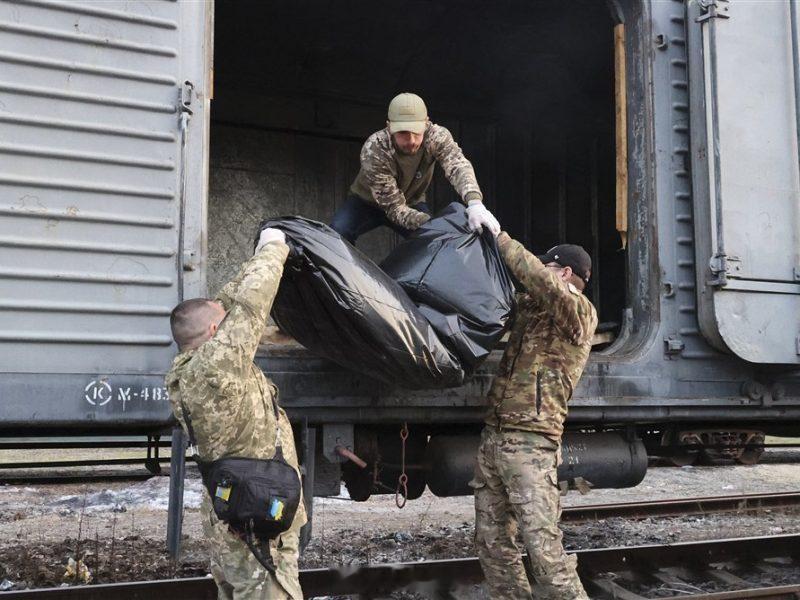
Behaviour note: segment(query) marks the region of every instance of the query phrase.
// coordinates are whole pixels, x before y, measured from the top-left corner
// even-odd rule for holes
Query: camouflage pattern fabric
[[[485,421],[492,427],[539,432],[557,439],[561,436],[569,402],[590,354],[591,342],[597,323],[597,314],[591,302],[573,285],[564,283],[535,256],[505,233],[501,233],[498,242],[501,254],[510,271],[526,289],[519,301],[517,313],[506,348],[488,395],[489,407]]]
[[[271,546],[276,568],[275,578],[260,565],[250,550],[237,538],[231,535],[226,526],[217,520],[209,501],[204,497],[202,512],[204,516],[203,530],[209,543],[209,549],[211,558],[210,571],[218,586],[218,600],[299,600],[303,598],[298,579],[299,530],[291,529],[280,536]]]
[[[576,573],[577,559],[564,552],[561,532],[557,524],[560,517],[560,494],[557,481],[558,444],[544,435],[525,431],[498,431],[486,426],[481,437],[474,478],[470,483],[475,492],[476,528],[475,540],[479,559],[486,578],[488,589],[493,600],[527,600],[532,598],[554,600],[589,600]],[[528,580],[516,540],[519,532],[531,561],[533,585]]]
[[[390,221],[406,229],[413,230],[429,220],[430,216],[413,208],[414,204],[424,201],[426,191],[432,180],[435,164],[439,163],[448,179],[464,202],[483,199],[472,165],[466,158],[450,132],[444,127],[431,123],[426,128],[421,149],[414,155],[404,155],[395,148],[388,127],[369,136],[360,153],[361,168],[349,191],[366,201],[375,203],[385,211]]]
[[[179,353],[174,360],[166,381],[174,414],[183,427],[187,429],[181,405],[181,399],[189,412],[201,461],[210,461],[232,456],[268,459],[274,456],[276,444],[276,428],[273,404],[277,402],[277,389],[253,361],[273,301],[279,285],[284,263],[289,251],[287,244],[271,241],[246,263],[236,277],[222,289],[216,299],[226,308],[227,314],[215,335],[198,348]],[[277,582],[256,560],[244,542],[230,532],[225,525],[217,522],[207,492],[204,496],[204,529],[211,547],[212,571],[219,588],[220,598],[302,598],[298,581],[297,560],[297,538],[300,527],[308,521],[302,501],[290,530],[278,538],[273,556],[277,570]],[[284,457],[296,470],[298,465],[291,427],[285,412],[279,408],[279,427]]]
[[[560,517],[559,490],[557,476],[561,437],[569,400],[587,362],[597,321],[596,311],[587,298],[571,284],[565,284],[537,258],[502,232],[497,241],[501,254],[510,271],[524,287],[507,346],[488,396],[490,406],[478,453],[475,475],[471,485],[475,490],[477,552],[493,599],[513,599],[541,598],[571,600],[588,598],[577,576],[575,559],[564,552],[561,533],[557,524]],[[520,532],[531,561],[534,587],[529,584],[515,539]]]

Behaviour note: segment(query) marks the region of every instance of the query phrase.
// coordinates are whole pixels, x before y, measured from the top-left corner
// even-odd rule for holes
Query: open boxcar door
[[[758,2],[742,0],[692,0],[688,3],[692,156],[695,219],[698,314],[702,332],[713,345],[754,363],[800,364],[800,170],[798,160],[798,127],[799,103],[797,11],[793,0]]]

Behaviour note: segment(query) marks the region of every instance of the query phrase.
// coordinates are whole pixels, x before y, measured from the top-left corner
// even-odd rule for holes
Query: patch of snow
[[[101,512],[123,512],[132,508],[143,508],[155,510],[166,510],[169,502],[169,477],[153,477],[145,481],[140,482],[120,490],[112,490],[108,489],[83,495],[70,495],[60,497],[48,503],[48,507],[60,512],[66,510],[77,512],[84,510],[88,513]],[[188,509],[199,508],[203,494],[203,487],[200,479],[186,479],[184,491],[184,507]]]

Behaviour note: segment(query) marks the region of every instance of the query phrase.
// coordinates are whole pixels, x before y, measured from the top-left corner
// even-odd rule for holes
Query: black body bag
[[[272,226],[284,232],[291,250],[271,312],[280,329],[309,349],[345,367],[388,384],[409,389],[457,388],[476,370],[502,337],[514,313],[513,285],[493,237],[486,231],[482,236],[470,231],[464,205],[454,202],[398,246],[380,267],[326,225],[300,217],[286,217],[262,221],[259,230]]]
[[[197,461],[203,482],[211,497],[214,511],[219,520],[227,524],[232,531],[243,539],[259,562],[271,573],[276,574],[268,542],[288,530],[293,521],[301,500],[301,482],[297,472],[284,458],[280,441],[277,407],[273,400],[276,422],[276,450],[273,459],[260,459],[241,457],[225,457],[212,462]],[[188,412],[181,402],[191,444],[195,446],[195,439]]]
[[[381,264],[381,269],[396,281],[415,303],[445,345],[453,351],[465,372],[470,376],[487,357],[501,339],[511,321],[515,310],[514,287],[509,273],[499,251],[495,237],[486,229],[481,235],[470,231],[465,206],[455,201],[443,209],[432,219],[415,230],[414,234],[403,240]]]
[[[463,385],[465,373],[456,356],[440,339],[430,323],[401,287],[369,258],[326,225],[300,217],[287,217],[263,222],[260,228],[274,227],[284,232],[291,250],[271,312],[280,329],[305,347],[345,367],[391,385],[400,385],[408,389],[445,388]]]

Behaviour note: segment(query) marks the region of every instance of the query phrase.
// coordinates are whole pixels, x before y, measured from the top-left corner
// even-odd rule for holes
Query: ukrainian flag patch
[[[277,498],[273,498],[270,504],[268,514],[271,519],[277,521],[281,519],[283,512],[285,506],[283,501]]]
[[[232,488],[231,486],[222,487],[224,486],[218,486],[215,493],[215,497],[227,502],[229,499]]]

